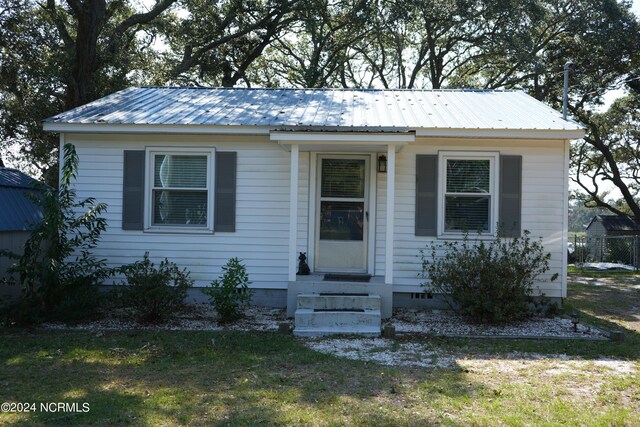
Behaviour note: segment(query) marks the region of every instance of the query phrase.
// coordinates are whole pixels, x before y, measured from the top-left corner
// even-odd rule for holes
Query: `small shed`
[[[596,215],[587,226],[586,231],[586,244],[590,259],[594,261],[600,261],[615,262],[630,265],[638,266],[640,262],[640,231],[640,222],[633,217],[626,215]]]
[[[39,190],[33,185],[38,182],[31,177],[15,169],[0,166],[0,249],[6,250],[20,254],[24,245],[35,225],[42,220],[42,211],[30,194],[37,195]],[[7,269],[14,262],[6,257],[0,257],[0,279],[7,277]]]
[[[640,235],[640,222],[636,221],[636,219],[627,215],[596,215],[588,225],[586,229],[587,237],[618,236],[629,236]]]

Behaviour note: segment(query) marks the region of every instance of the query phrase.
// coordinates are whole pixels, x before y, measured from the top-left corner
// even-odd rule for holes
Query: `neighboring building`
[[[246,263],[257,303],[289,307],[289,314],[293,314],[299,292],[353,292],[379,295],[383,317],[389,317],[393,306],[428,303],[416,297],[425,290],[420,286],[418,250],[433,242],[461,238],[463,230],[480,230],[483,238],[495,237],[498,223],[504,223],[511,236],[529,229],[534,237],[542,237],[545,249],[551,253],[551,273],[561,273],[556,281],[540,283],[539,290],[553,298],[566,297],[566,277],[569,140],[583,137],[583,127],[524,93],[516,91],[433,90],[130,88],[44,121],[44,130],[60,133],[60,143],[74,143],[80,160],[76,186],[79,198],[90,196],[108,204],[108,227],[94,253],[114,267],[141,258],[146,250],[155,259],[166,257],[189,269],[200,287],[217,277],[228,258],[239,257]],[[372,275],[370,282],[324,281],[324,272]],[[312,276],[296,276],[299,252],[306,252]]]
[[[38,191],[34,187],[36,180],[15,169],[0,167],[0,248],[16,253],[21,253],[24,245],[34,227],[42,218],[42,211],[30,195],[37,195]],[[5,257],[0,257],[0,279],[7,276],[7,268],[14,262],[10,259]]]
[[[596,215],[587,226],[586,231],[586,242],[589,259],[593,261],[610,261],[625,264],[638,266],[640,250],[640,238],[630,238],[633,236],[640,236],[640,223],[633,218],[627,215]]]
[[[627,215],[595,215],[586,228],[586,233],[587,237],[618,236],[629,236],[640,235],[640,222],[637,222],[634,218]]]

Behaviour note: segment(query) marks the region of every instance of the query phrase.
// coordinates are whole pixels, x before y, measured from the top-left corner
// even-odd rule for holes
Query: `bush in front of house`
[[[190,273],[185,269],[181,269],[174,263],[166,259],[156,266],[149,258],[150,253],[146,252],[142,261],[122,266],[119,270],[125,277],[127,281],[118,290],[122,304],[126,308],[130,309],[138,320],[145,323],[158,323],[173,319],[185,306],[185,299],[187,295],[187,290],[194,284],[190,277]]]
[[[232,322],[242,317],[244,307],[251,299],[252,293],[248,286],[251,283],[245,267],[239,259],[234,257],[229,260],[226,265],[222,267],[223,274],[221,278],[212,281],[210,287],[200,290],[205,294],[209,296],[211,304],[214,306],[218,314],[218,320],[222,323]]]
[[[431,291],[449,295],[452,308],[456,308],[471,321],[483,323],[498,324],[524,319],[529,313],[533,284],[539,277],[549,271],[549,261],[551,254],[544,251],[541,240],[531,240],[529,231],[525,231],[522,237],[507,239],[498,238],[488,241],[482,240],[472,241],[466,233],[461,241],[449,241],[439,244],[433,244],[428,251],[421,250],[422,268],[422,276],[431,280],[423,285]],[[558,275],[554,274],[550,280],[555,280]],[[430,252],[428,257],[425,252]]]
[[[42,209],[43,219],[36,226],[24,246],[22,255],[0,249],[0,255],[14,259],[16,263],[8,270],[10,274],[15,273],[20,289],[20,295],[18,299],[7,304],[0,315],[4,322],[11,325],[28,325],[49,320],[75,322],[95,317],[100,300],[97,287],[112,271],[106,267],[105,260],[95,258],[90,251],[97,246],[101,234],[106,228],[106,220],[101,217],[108,207],[92,198],[77,200],[76,192],[70,184],[76,177],[78,166],[78,158],[73,145],[67,143],[63,148],[64,158],[58,190],[42,185],[38,187],[38,196],[33,199]]]

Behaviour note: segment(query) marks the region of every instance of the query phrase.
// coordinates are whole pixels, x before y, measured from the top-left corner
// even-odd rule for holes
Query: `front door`
[[[315,270],[329,272],[367,272],[367,258],[369,177],[369,157],[352,155],[323,155],[318,158],[317,218]]]

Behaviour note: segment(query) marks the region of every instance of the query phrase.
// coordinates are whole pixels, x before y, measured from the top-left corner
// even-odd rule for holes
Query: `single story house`
[[[24,244],[30,236],[33,229],[42,219],[42,212],[39,206],[29,194],[35,195],[39,191],[33,186],[37,181],[24,173],[12,168],[0,167],[0,248],[16,253],[22,253]],[[11,259],[6,257],[0,257],[0,280],[8,277],[7,269],[15,262]],[[3,294],[9,291],[3,289]]]
[[[166,257],[189,269],[201,287],[217,277],[228,258],[238,257],[246,262],[257,304],[287,306],[290,316],[297,310],[296,327],[303,324],[303,311],[321,312],[336,303],[327,300],[342,293],[375,297],[383,318],[389,317],[393,306],[427,304],[419,276],[419,250],[433,242],[462,238],[463,230],[480,230],[482,239],[494,237],[501,222],[510,237],[526,230],[543,239],[545,249],[551,253],[551,273],[561,273],[556,281],[540,283],[539,290],[552,298],[566,297],[566,281],[569,140],[584,137],[584,127],[522,92],[498,90],[271,89],[142,87],[126,89],[44,121],[44,130],[60,133],[60,144],[74,143],[80,160],[76,186],[79,197],[92,196],[108,205],[108,227],[95,253],[114,266],[140,259],[146,250],[156,259]],[[300,252],[306,253],[311,275],[297,275]],[[333,281],[324,280],[327,273],[340,273]],[[352,299],[346,306],[360,305]]]

